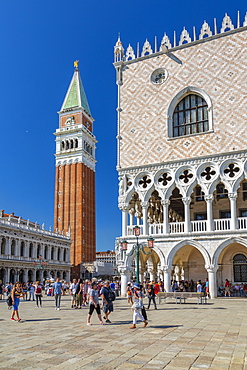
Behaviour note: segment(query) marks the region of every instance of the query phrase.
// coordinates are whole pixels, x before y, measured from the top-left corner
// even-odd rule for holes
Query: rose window
[[[162,184],[164,186],[166,186],[168,183],[169,182],[173,179],[172,178],[168,173],[163,173],[162,175],[158,180],[158,182]]]
[[[184,170],[182,174],[179,177],[179,179],[185,183],[188,183],[190,180],[191,179],[193,178],[193,174],[188,171],[190,170]]]
[[[139,179],[139,185],[144,188],[146,188],[149,186],[147,185],[151,183],[151,179],[149,179],[147,175],[144,175],[140,181]]]
[[[206,179],[205,180],[209,181],[216,173],[217,172],[210,167],[206,167],[204,171],[201,174],[202,177]]]
[[[224,173],[227,175],[231,178],[235,177],[235,176],[240,170],[239,166],[238,168],[234,163],[230,163],[232,164],[229,164],[228,169],[227,167],[224,171]]]

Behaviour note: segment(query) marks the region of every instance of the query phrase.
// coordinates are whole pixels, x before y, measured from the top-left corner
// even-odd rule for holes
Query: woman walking
[[[132,329],[136,328],[137,320],[139,318],[145,324],[142,326],[146,327],[148,323],[147,320],[145,320],[141,312],[141,311],[143,307],[143,294],[141,291],[139,286],[138,285],[134,285],[134,295],[133,293],[134,302],[132,307],[133,313],[133,323],[130,329]]]
[[[41,286],[39,281],[36,281],[36,284],[34,285],[35,289],[36,304],[36,308],[37,308],[39,307],[39,303],[41,308],[42,307],[42,303],[41,299],[42,295],[42,286]]]
[[[14,315],[15,316],[16,314],[17,320],[17,321],[21,321],[21,318],[19,317],[19,313],[18,309],[20,301],[20,297],[23,296],[22,284],[20,282],[16,282],[12,290],[11,294],[13,305],[13,309],[12,314],[10,319],[13,321],[15,321]]]
[[[151,284],[149,284],[148,287],[148,305],[147,309],[149,309],[151,304],[151,300],[152,302],[153,300],[154,308],[157,309],[155,298],[155,295],[154,286]]]
[[[102,320],[99,302],[98,295],[98,287],[96,282],[94,282],[93,281],[92,286],[89,292],[89,310],[87,322],[87,325],[92,325],[90,321],[91,319],[92,314],[94,310],[95,309],[98,315],[99,320],[101,325],[104,325],[104,323]]]
[[[127,296],[127,303],[133,305],[133,301],[132,296],[133,298],[133,293],[132,288],[130,283],[128,283],[127,286],[126,290]]]

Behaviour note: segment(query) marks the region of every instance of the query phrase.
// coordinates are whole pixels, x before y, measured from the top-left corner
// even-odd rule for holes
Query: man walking
[[[57,310],[60,310],[60,304],[62,292],[63,290],[62,283],[61,283],[59,278],[57,278],[55,283],[53,285],[53,292],[55,299],[55,307],[56,305],[55,309]]]
[[[111,322],[108,317],[109,317],[110,313],[113,312],[113,302],[111,302],[115,299],[115,295],[110,288],[110,283],[109,281],[105,281],[103,288],[101,290],[101,294],[103,301],[103,306],[104,318],[106,321],[106,323],[111,323]],[[114,294],[114,299],[113,297]]]

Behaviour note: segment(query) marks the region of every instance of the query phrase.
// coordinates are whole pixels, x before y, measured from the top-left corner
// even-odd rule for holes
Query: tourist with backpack
[[[98,297],[98,287],[96,282],[92,282],[92,286],[89,293],[90,298],[89,305],[89,310],[87,322],[87,325],[92,325],[91,322],[90,322],[93,311],[96,310],[101,325],[105,325],[104,324],[102,320],[100,308]]]
[[[110,319],[109,321],[109,316],[112,311],[113,313],[113,302],[115,299],[115,294],[110,288],[110,283],[109,281],[105,281],[103,288],[101,290],[101,296],[103,300],[103,307],[104,317],[103,317],[106,321],[106,323],[111,323]]]
[[[36,304],[36,308],[40,307],[39,306],[39,304],[41,308],[42,306],[42,300],[41,302],[42,294],[42,286],[41,286],[39,281],[36,281],[36,284],[34,286],[35,290]]]

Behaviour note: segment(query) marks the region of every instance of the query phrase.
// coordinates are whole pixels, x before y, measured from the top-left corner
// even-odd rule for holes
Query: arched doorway
[[[227,279],[232,283],[247,283],[247,247],[240,242],[234,241],[232,243],[230,242],[221,252],[218,259],[218,265],[219,267],[217,273],[217,283],[218,287],[223,286],[226,279]]]
[[[34,277],[33,275],[33,271],[32,270],[28,270],[28,282],[32,282]]]
[[[2,268],[0,270],[0,280],[5,283],[7,282],[4,282],[5,270],[6,269]]]
[[[203,281],[209,276],[205,268],[206,263],[203,255],[199,249],[192,245],[187,244],[178,249],[173,258],[172,265],[171,280],[174,280],[178,282],[182,282],[183,286],[190,291],[196,291],[196,282],[199,280]]]

